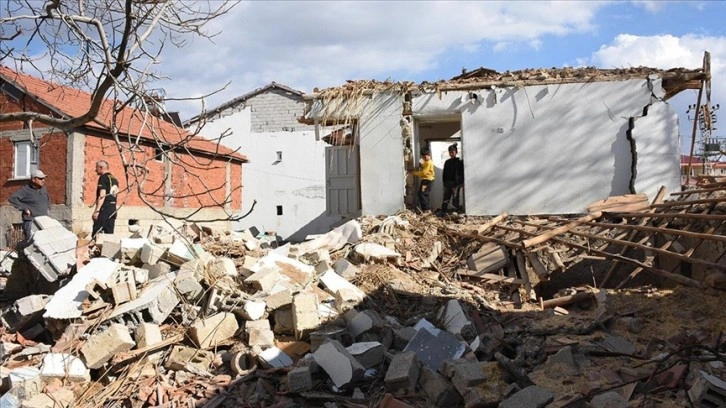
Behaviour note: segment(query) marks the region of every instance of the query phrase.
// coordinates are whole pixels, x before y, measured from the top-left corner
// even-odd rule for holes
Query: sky
[[[346,80],[369,79],[419,82],[451,78],[462,71],[485,67],[501,72],[531,68],[560,68],[568,66],[594,66],[600,68],[618,68],[634,66],[701,68],[704,51],[710,51],[713,77],[712,104],[726,102],[726,30],[723,18],[726,14],[726,1],[562,1],[463,1],[245,1],[207,28],[217,35],[211,40],[196,38],[181,49],[167,48],[155,68],[168,78],[154,85],[165,89],[168,97],[179,98],[204,95],[227,86],[204,101],[208,109],[274,81],[304,92],[345,84]],[[670,101],[681,117],[682,139],[690,141],[692,124],[686,114],[687,105],[696,103],[697,91],[687,90]],[[166,109],[179,112],[184,120],[199,114],[202,106],[199,101],[169,102]]]

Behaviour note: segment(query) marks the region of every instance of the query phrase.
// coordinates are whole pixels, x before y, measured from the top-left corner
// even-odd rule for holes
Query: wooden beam
[[[523,248],[528,248],[545,242],[560,234],[565,233],[582,224],[600,218],[603,212],[597,211],[578,219],[568,224],[548,231],[531,239],[524,240],[521,244]]]
[[[594,225],[612,228],[615,229],[623,229],[637,231],[654,232],[664,234],[684,236],[697,239],[709,240],[722,242],[726,242],[726,236],[704,233],[699,233],[676,229],[636,225],[626,224],[617,224],[603,223],[597,222],[599,223],[588,223],[588,225]]]

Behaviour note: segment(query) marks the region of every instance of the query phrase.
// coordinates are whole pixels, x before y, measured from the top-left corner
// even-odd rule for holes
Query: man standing
[[[431,157],[430,149],[423,149],[421,153],[422,157],[420,163],[420,169],[416,171],[411,171],[410,174],[421,178],[418,193],[418,202],[422,212],[430,211],[429,198],[431,186],[433,183],[435,176],[434,166]]]
[[[458,147],[456,143],[449,146],[448,151],[450,158],[445,161],[442,178],[444,186],[444,197],[440,211],[444,213],[447,211],[449,203],[453,198],[453,205],[457,211],[461,211],[459,200],[459,192],[464,182],[464,170],[463,161],[457,157],[458,151]]]
[[[32,170],[30,182],[22,187],[10,196],[8,201],[11,205],[22,213],[22,226],[26,242],[30,240],[32,236],[32,223],[35,217],[48,215],[50,204],[50,200],[48,192],[44,184],[46,176],[41,170]]]
[[[95,206],[95,210],[92,216],[93,222],[92,238],[94,239],[99,232],[113,234],[114,232],[117,209],[116,207],[117,201],[117,195],[119,188],[118,180],[110,173],[108,162],[101,160],[96,163],[95,171],[99,176],[98,180]]]

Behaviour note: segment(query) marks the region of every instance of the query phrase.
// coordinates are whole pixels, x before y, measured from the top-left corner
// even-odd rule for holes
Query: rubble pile
[[[726,378],[722,286],[724,185],[713,184],[663,202],[663,194],[651,204],[638,195],[614,197],[592,205],[588,214],[571,217],[469,217],[453,214],[440,217],[403,212],[390,217],[362,217],[300,244],[287,244],[254,229],[237,232],[216,232],[194,225],[175,230],[156,225],[144,236],[102,235],[91,246],[46,216],[37,218],[35,239],[21,250],[0,252],[0,273],[7,280],[4,293],[14,299],[1,310],[0,353],[1,405],[30,407],[141,406],[276,407],[529,407],[720,406],[726,404]]]

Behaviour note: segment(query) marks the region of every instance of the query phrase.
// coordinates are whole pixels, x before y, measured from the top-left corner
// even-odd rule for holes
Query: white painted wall
[[[315,142],[314,127],[297,124],[296,131],[282,129],[292,129],[292,120],[299,105],[299,117],[302,113],[302,105],[273,93],[263,93],[247,101],[247,107],[230,109],[207,123],[200,133],[208,138],[218,137],[227,129],[231,129],[234,134],[223,139],[222,144],[233,149],[240,148],[240,152],[246,155],[250,162],[243,165],[243,197],[242,214],[247,213],[256,199],[257,203],[250,215],[233,224],[233,229],[239,230],[255,226],[261,231],[274,231],[285,240],[300,241],[308,235],[328,232],[333,224],[339,221],[340,217],[328,217],[325,213],[325,141]],[[253,128],[258,129],[280,129],[276,131],[251,132]],[[282,160],[277,162],[277,151],[282,152]],[[277,206],[282,206],[282,215],[277,215]]]
[[[414,98],[413,117],[423,120],[428,116],[438,116],[461,112],[462,124],[462,157],[465,163],[466,209],[471,215],[494,215],[505,211],[511,214],[556,214],[581,213],[589,203],[611,196],[629,193],[631,155],[626,133],[630,116],[636,118],[633,133],[638,154],[636,190],[652,197],[662,184],[672,191],[679,186],[679,152],[677,115],[669,105],[653,97],[647,79],[626,81],[534,86],[478,91],[477,103],[469,103],[468,92],[449,92],[441,95],[427,94]],[[390,96],[374,97],[376,108],[366,109],[373,114],[361,115],[361,179],[364,214],[392,214],[403,207],[403,189],[402,137],[399,123],[401,100]],[[659,78],[652,81],[652,87],[658,95],[663,94]],[[646,116],[642,118],[644,107],[652,103]]]

